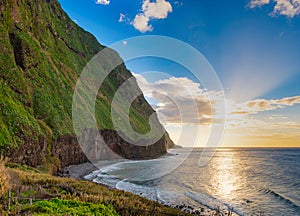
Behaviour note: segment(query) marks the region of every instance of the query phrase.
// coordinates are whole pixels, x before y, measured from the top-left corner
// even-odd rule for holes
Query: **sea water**
[[[300,215],[300,149],[290,149],[235,148],[217,149],[214,155],[208,163],[201,168],[198,163],[203,149],[189,149],[184,148],[171,150],[172,155],[152,160],[131,161],[119,162],[96,171],[85,178],[119,189],[126,190],[163,203],[175,206],[184,204],[197,208],[204,205],[212,209],[218,208],[222,210],[232,209],[238,215]]]

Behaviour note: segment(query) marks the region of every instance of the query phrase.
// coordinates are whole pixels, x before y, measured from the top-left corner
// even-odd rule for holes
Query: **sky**
[[[66,0],[58,0],[63,8],[71,18],[81,27],[95,35],[99,42],[107,46],[134,36],[156,35],[167,36],[183,41],[198,50],[208,61],[218,76],[225,94],[226,110],[226,120],[223,139],[219,141],[222,147],[300,147],[300,6],[300,0],[251,0],[235,1],[229,4],[225,1],[156,0],[78,0],[74,1]],[[158,58],[151,57],[127,61],[126,65],[136,77],[140,86],[148,100],[155,109],[173,139],[183,146],[205,146],[212,130],[218,111],[218,101],[220,93],[210,89],[206,89],[187,69],[176,63]],[[169,75],[152,79],[142,74],[149,71],[159,71]],[[195,117],[189,113],[194,103],[199,113]],[[193,138],[196,128],[199,138],[195,143]],[[182,127],[188,128],[186,134],[182,135]],[[180,113],[176,104],[171,101],[179,101]],[[179,136],[184,136],[184,141],[180,141]],[[185,115],[183,122],[179,115]],[[215,95],[209,99],[206,95]],[[167,95],[169,99],[162,95]]]

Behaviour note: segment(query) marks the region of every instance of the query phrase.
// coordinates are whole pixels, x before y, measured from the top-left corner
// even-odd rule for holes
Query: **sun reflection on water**
[[[215,190],[221,198],[226,199],[234,199],[239,197],[234,197],[238,193],[236,193],[240,188],[242,183],[240,177],[239,173],[238,158],[236,158],[236,153],[234,152],[230,152],[226,151],[221,153],[223,154],[216,158],[215,159],[213,165],[213,170],[211,177],[211,182]]]

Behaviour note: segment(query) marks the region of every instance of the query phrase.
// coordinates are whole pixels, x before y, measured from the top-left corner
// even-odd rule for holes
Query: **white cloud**
[[[148,23],[150,19],[146,16],[142,14],[138,14],[140,15],[136,15],[134,21],[133,20],[132,24],[134,27],[136,29],[143,33],[147,31],[152,31],[153,29],[152,25],[149,25]]]
[[[123,22],[125,17],[125,15],[121,13],[120,12],[119,22]]]
[[[201,88],[199,83],[196,83],[186,78],[180,78],[172,77],[168,79],[159,80],[155,82],[151,83],[146,80],[142,75],[134,74],[140,87],[146,96],[150,98],[154,99],[159,102],[155,104],[154,107],[157,112],[159,117],[163,119],[167,124],[179,124],[202,125],[210,125],[212,121],[214,115],[214,111],[213,102],[209,100],[204,89]]]
[[[136,15],[134,20],[133,20],[131,24],[138,30],[141,32],[152,31],[153,29],[152,25],[149,25],[149,21],[153,19],[165,19],[168,15],[169,12],[172,12],[172,7],[170,3],[165,0],[157,0],[153,2],[150,2],[150,0],[144,0],[142,7],[142,13]]]
[[[285,129],[289,128],[287,129],[300,129],[300,123],[298,122],[290,121],[286,121],[284,122],[280,122],[273,124],[273,127],[285,128]]]
[[[271,99],[273,100],[260,99],[248,101],[244,103],[236,103],[230,100],[227,100],[227,106],[228,114],[226,119],[227,123],[226,125],[228,129],[239,129],[244,128],[247,132],[252,131],[259,134],[263,131],[268,130],[270,133],[276,131],[282,133],[286,133],[286,131],[283,132],[284,129],[299,129],[300,125],[300,122],[295,122],[295,119],[291,119],[285,116],[279,115],[272,115],[267,119],[268,113],[266,113],[265,118],[260,115],[259,114],[259,118],[256,114],[263,112],[270,111],[278,109],[282,109],[296,105],[300,103],[300,96],[296,96],[292,97],[288,97],[280,99]]]
[[[155,2],[150,2],[150,0],[145,0],[142,6],[142,10],[145,15],[146,16],[150,18],[162,19],[166,18],[169,12],[172,12],[172,7],[170,3],[164,0],[158,0]]]
[[[288,117],[281,115],[273,115],[268,118],[271,120],[278,120],[287,119]]]
[[[251,0],[250,4],[249,5],[251,8],[258,7],[265,5],[270,3],[270,0]]]
[[[276,0],[276,4],[274,8],[274,12],[272,13],[277,14],[284,15],[288,17],[292,18],[296,15],[300,14],[300,0]]]
[[[182,6],[183,4],[183,2],[177,1],[175,1],[174,4],[178,6]]]
[[[109,5],[110,4],[110,0],[97,0],[96,3],[96,4]]]
[[[259,112],[285,108],[289,106],[292,106],[296,104],[300,104],[300,96],[295,96],[293,97],[288,97],[280,99],[271,99],[273,100],[259,99],[250,101],[240,104],[235,104],[234,107],[233,112],[232,110],[231,114],[255,114]]]
[[[300,0],[273,0],[274,3],[275,1],[275,5],[272,13],[269,14],[273,15],[282,15],[292,18],[295,16],[300,14]],[[249,5],[250,5],[251,8],[258,7],[268,4],[272,3],[271,2],[270,0],[251,0]]]
[[[120,13],[119,20],[118,21],[119,23],[123,23],[130,24],[130,20],[128,16],[126,14]]]

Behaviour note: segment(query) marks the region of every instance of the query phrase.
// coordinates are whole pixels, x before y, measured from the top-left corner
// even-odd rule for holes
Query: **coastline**
[[[86,163],[75,165],[71,165],[67,167],[63,168],[62,172],[58,174],[58,176],[62,177],[77,178],[75,179],[85,180],[84,177],[85,176],[89,174],[98,169],[100,168],[98,167],[97,167],[91,163],[90,162],[86,162]],[[114,163],[112,163],[107,163],[107,165],[110,165]],[[104,165],[103,167],[105,167]]]
[[[101,184],[97,184],[90,181],[71,178],[54,176],[31,167],[7,162],[5,165],[5,169],[6,176],[10,179],[9,183],[12,199],[5,199],[0,201],[0,215],[28,215],[43,214],[54,215],[63,214],[94,215],[95,211],[108,215],[185,215],[190,215],[179,210],[142,197],[132,193],[107,187]],[[22,203],[17,201],[22,199]]]
[[[73,178],[81,180],[85,180],[92,181],[84,177],[86,176],[93,173],[93,172],[111,165],[124,161],[125,160],[117,160],[113,161],[111,160],[109,161],[102,161],[98,163],[95,165],[89,162],[81,164],[76,165],[72,165],[63,169],[59,176]],[[217,215],[218,210],[216,210],[212,209],[207,206],[199,204],[199,208],[195,208],[189,205],[185,204],[176,204],[176,205],[169,203],[165,203],[157,201],[158,202],[163,205],[166,206],[177,209],[185,213],[195,215],[208,216]],[[94,182],[100,185],[104,186],[108,188],[112,188],[110,187],[108,186],[100,183]],[[222,215],[229,215],[228,212],[222,212]],[[142,197],[152,201],[156,201],[143,196]],[[141,196],[141,194],[129,192],[136,195]],[[120,189],[113,188],[114,190],[118,190]],[[235,216],[234,212],[232,215]]]

